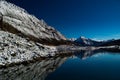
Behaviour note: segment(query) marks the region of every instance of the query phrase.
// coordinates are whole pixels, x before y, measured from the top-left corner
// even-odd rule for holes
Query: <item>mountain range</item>
[[[109,46],[116,45],[120,45],[120,39],[114,39],[103,41],[91,40],[93,39],[86,38],[82,36],[81,37],[73,41],[76,43],[81,46]]]

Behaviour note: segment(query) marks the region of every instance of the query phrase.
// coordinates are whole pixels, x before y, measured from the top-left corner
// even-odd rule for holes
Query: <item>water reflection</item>
[[[99,53],[102,54],[102,53],[105,54],[105,51],[98,50],[94,50],[94,51],[89,50],[87,51],[83,51],[72,53],[71,54],[73,55],[64,55],[54,58],[47,59],[33,63],[31,63],[27,65],[18,65],[17,67],[17,65],[13,67],[4,68],[0,69],[0,80],[45,80],[45,79],[48,75],[48,74],[53,72],[65,62],[68,58],[72,56],[73,57],[77,57],[81,59],[85,59]]]
[[[92,51],[90,50],[86,50],[88,51],[82,51],[73,53],[75,54],[74,58],[71,58],[67,59],[67,60],[61,67],[51,74],[47,76],[46,80],[120,80],[119,71],[120,73],[120,52],[117,52],[117,53],[100,50],[96,50]],[[84,59],[86,60],[83,60]]]
[[[45,80],[46,76],[50,73],[56,70],[56,68],[58,68],[62,63],[63,65],[64,61],[68,58],[66,57],[63,58],[59,57],[57,58],[45,60],[42,60],[42,61],[27,65],[28,66],[23,65],[15,66],[16,67],[11,67],[4,69],[0,69],[0,80]]]
[[[98,54],[107,54],[105,53],[114,54],[112,55],[116,54],[120,54],[120,50],[119,52],[117,51],[113,51],[103,50],[97,49],[99,50],[83,50],[79,52],[75,52],[74,55],[79,58],[83,60]]]
[[[76,57],[77,57],[83,60],[96,54],[100,53],[102,53],[100,54],[105,53],[105,51],[99,50],[83,50],[79,52],[76,52],[74,53]]]

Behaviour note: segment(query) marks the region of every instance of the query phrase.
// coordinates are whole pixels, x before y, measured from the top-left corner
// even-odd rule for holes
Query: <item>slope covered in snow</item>
[[[15,63],[33,60],[37,58],[50,56],[54,56],[55,54],[56,49],[55,47],[51,47],[43,45],[38,43],[33,43],[35,42],[27,40],[24,38],[20,38],[22,37],[17,36],[14,34],[2,31],[0,31],[0,65],[4,65],[8,64],[8,65],[12,63]]]
[[[54,44],[55,40],[56,41],[66,40],[66,38],[59,32],[52,27],[47,25],[43,20],[40,20],[35,17],[36,16],[31,15],[25,10],[13,4],[9,3],[5,1],[0,1],[0,26],[1,30],[8,31],[8,32],[16,34],[22,36],[29,38],[31,40],[41,43],[46,43],[48,42],[50,44]]]
[[[8,65],[11,64],[16,63],[20,63],[25,61],[29,61],[38,59],[42,57],[46,57],[53,56],[57,53],[55,52],[58,51],[55,45],[60,45],[66,43],[66,38],[59,32],[52,27],[47,25],[43,20],[40,20],[38,19],[34,16],[29,14],[28,12],[21,8],[15,5],[5,1],[6,0],[0,0],[0,66]]]

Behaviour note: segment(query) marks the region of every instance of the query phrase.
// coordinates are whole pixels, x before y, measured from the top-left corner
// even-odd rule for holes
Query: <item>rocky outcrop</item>
[[[9,3],[5,1],[0,1],[0,26],[1,30],[8,31],[8,32],[16,34],[20,36],[29,38],[30,40],[44,44],[48,44],[52,45],[56,44],[54,45],[59,44],[57,45],[61,44],[61,40],[62,41],[64,42],[66,39],[63,35],[52,27],[47,25],[43,20],[40,20],[35,17],[36,16],[31,15],[25,11],[25,10],[21,8],[16,6],[16,5]]]

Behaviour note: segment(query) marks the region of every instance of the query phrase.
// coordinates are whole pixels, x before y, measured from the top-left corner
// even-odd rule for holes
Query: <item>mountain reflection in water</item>
[[[31,63],[27,65],[17,65],[13,67],[3,68],[0,69],[0,80],[45,80],[47,77],[47,80],[52,80],[48,78],[50,77],[48,76],[52,75],[49,73],[53,73],[55,70],[59,69],[57,68],[59,67],[70,58],[81,58],[79,59],[83,60],[94,55],[96,55],[100,53],[101,54],[105,54],[105,51],[93,50],[95,51],[83,51],[72,53],[72,55],[64,55],[54,58],[47,59],[35,62],[36,63]],[[71,75],[70,77],[72,77]]]
[[[49,73],[50,73],[56,70],[56,68],[60,66],[62,63],[63,65],[63,63],[67,58],[68,57],[61,58],[60,57],[53,59],[43,60],[39,62],[29,64],[25,66],[26,65],[22,65],[11,67],[9,67],[4,69],[0,69],[0,80],[45,80],[45,79]]]

